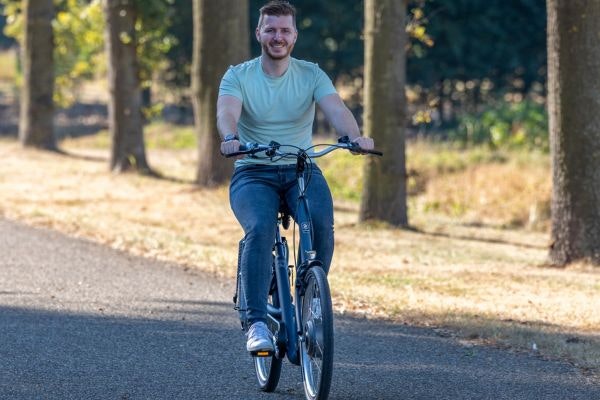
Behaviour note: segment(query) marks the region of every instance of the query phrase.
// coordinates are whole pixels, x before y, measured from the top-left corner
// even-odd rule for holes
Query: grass
[[[382,224],[356,225],[363,159],[346,154],[334,154],[320,163],[332,184],[336,205],[336,251],[330,277],[335,309],[340,313],[386,318],[409,324],[434,327],[443,335],[455,335],[465,340],[490,343],[572,362],[595,375],[600,371],[600,269],[583,264],[560,269],[544,267],[548,242],[546,205],[549,200],[549,170],[547,156],[537,154],[494,153],[484,149],[456,149],[444,144],[410,143],[406,155],[411,176],[410,217],[414,230],[399,230]],[[175,182],[130,174],[113,175],[108,172],[107,136],[71,139],[60,144],[70,156],[21,149],[14,140],[0,140],[0,155],[3,161],[0,177],[0,215],[34,225],[50,227],[72,235],[88,238],[135,254],[178,262],[230,278],[235,274],[237,241],[243,235],[229,208],[227,187],[207,190],[192,185],[197,155],[189,131],[181,133],[177,127],[161,125],[148,128],[148,157],[154,168],[181,181]],[[165,149],[161,143],[175,143],[181,134],[186,146]],[[532,212],[531,204],[538,204],[538,211]]]
[[[195,149],[197,141],[196,134],[193,127],[189,126],[178,126],[160,121],[156,121],[151,123],[144,128],[144,136],[146,148],[152,150],[178,150]],[[64,148],[79,149],[93,149],[97,150],[108,149],[110,144],[110,138],[107,130],[103,130],[94,135],[75,138],[68,138],[64,139],[62,144]]]
[[[14,82],[17,70],[17,59],[15,50],[8,51],[0,51],[0,81]]]

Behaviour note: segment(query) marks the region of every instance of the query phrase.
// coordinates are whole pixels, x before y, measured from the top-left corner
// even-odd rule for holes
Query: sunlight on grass
[[[15,50],[7,50],[5,51],[0,51],[0,81],[12,82],[14,83],[16,77],[17,69],[17,56]]]
[[[152,123],[145,127],[144,135],[148,149],[166,149],[170,150],[187,149],[195,149],[197,145],[197,138],[195,130],[192,126],[181,126],[157,121]]]
[[[195,149],[197,140],[193,127],[187,126],[183,126],[161,122],[154,122],[144,127],[144,137],[146,148],[150,150],[172,150]],[[76,148],[109,149],[111,141],[107,130],[102,130],[96,134],[77,138],[64,138],[61,143],[65,148]]]
[[[333,153],[327,157],[318,160],[318,165],[321,167],[329,185],[334,198],[341,198],[346,200],[359,201],[362,191],[362,168],[364,161],[362,157],[354,156],[345,152],[338,151]]]

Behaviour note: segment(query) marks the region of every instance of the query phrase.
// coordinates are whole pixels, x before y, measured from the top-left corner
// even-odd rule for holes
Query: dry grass
[[[338,200],[336,214],[336,253],[330,278],[337,311],[389,318],[413,324],[437,327],[442,335],[449,332],[471,340],[484,341],[528,351],[535,351],[545,356],[567,359],[595,373],[600,367],[600,270],[584,264],[559,270],[545,267],[547,234],[542,230],[513,229],[514,214],[500,207],[508,202],[506,209],[527,206],[524,221],[530,220],[532,199],[543,204],[547,189],[545,160],[532,164],[489,160],[477,166],[449,161],[441,166],[429,161],[414,165],[420,175],[420,186],[411,200],[411,217],[415,230],[400,230],[378,225],[356,226],[357,203],[350,200]],[[115,176],[107,172],[106,150],[85,148],[80,140],[62,144],[64,149],[79,156],[66,156],[22,149],[13,141],[1,140],[0,155],[3,161],[0,173],[0,212],[4,217],[59,230],[72,235],[89,238],[140,255],[175,261],[229,277],[234,275],[237,241],[242,234],[229,209],[226,188],[211,190],[199,189],[190,183],[195,169],[194,150],[150,150],[149,159],[156,169],[185,183],[128,175]],[[459,213],[445,208],[453,202],[474,204]],[[342,164],[359,163],[358,157],[343,155]],[[416,152],[425,157],[426,148],[410,147],[409,154]],[[476,200],[489,191],[485,202]],[[437,201],[440,207],[426,206]],[[503,200],[496,196],[510,196]]]
[[[14,50],[10,50],[8,51],[0,51],[0,81],[14,81],[17,69],[16,66],[17,62],[16,51]]]

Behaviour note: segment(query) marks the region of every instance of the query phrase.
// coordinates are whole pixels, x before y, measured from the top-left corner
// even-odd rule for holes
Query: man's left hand
[[[359,145],[362,149],[367,150],[373,150],[374,148],[374,141],[373,139],[369,137],[360,136],[354,139],[351,141]]]

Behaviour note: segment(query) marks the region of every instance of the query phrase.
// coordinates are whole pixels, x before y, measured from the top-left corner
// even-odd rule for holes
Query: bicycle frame
[[[277,286],[277,291],[279,303],[279,309],[269,305],[268,312],[268,317],[279,325],[278,350],[281,345],[285,345],[285,352],[289,361],[293,364],[300,365],[299,346],[298,338],[302,335],[301,326],[296,322],[301,320],[301,306],[292,304],[291,291],[288,274],[288,263],[289,257],[287,245],[281,235],[280,228],[281,221],[276,225],[275,254],[275,261],[274,270]],[[303,293],[303,279],[305,272],[314,265],[323,265],[320,261],[316,260],[316,255],[312,245],[312,221],[309,213],[308,200],[305,195],[305,159],[299,156],[296,169],[297,183],[299,190],[299,204],[295,221],[299,228],[299,250],[298,264],[296,268],[296,278],[294,288],[294,298],[297,303]],[[285,337],[281,337],[282,333],[285,333]],[[284,355],[278,355],[281,359]]]

